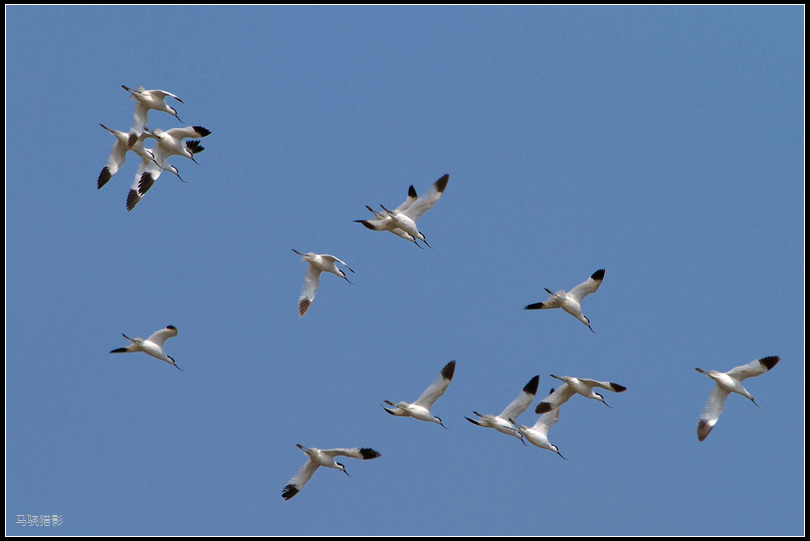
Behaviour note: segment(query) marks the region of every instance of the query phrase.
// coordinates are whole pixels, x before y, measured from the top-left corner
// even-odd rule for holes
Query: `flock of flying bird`
[[[110,180],[124,162],[127,151],[133,151],[142,158],[127,200],[127,209],[131,211],[162,172],[168,170],[180,178],[178,170],[167,162],[168,157],[179,154],[194,161],[194,155],[204,149],[197,140],[183,140],[208,136],[210,131],[200,126],[162,130],[146,128],[150,108],[177,116],[176,110],[164,103],[167,96],[183,103],[176,95],[160,90],[131,89],[123,85],[136,103],[133,125],[128,133],[107,129],[117,137],[107,164],[97,180],[99,189]],[[529,408],[537,393],[540,376],[534,376],[523,388],[518,396],[498,415],[474,413],[479,419],[464,418],[476,425],[494,430],[555,453],[564,458],[557,447],[549,442],[548,431],[558,422],[560,407],[576,394],[607,404],[603,396],[593,390],[598,387],[619,394],[627,389],[616,383],[576,377],[550,375],[563,383],[538,404],[534,412],[540,416],[532,427],[516,424],[516,419]],[[429,247],[424,234],[416,227],[416,221],[435,205],[446,188],[449,178],[447,174],[438,179],[420,198],[412,185],[405,201],[392,211],[381,205],[381,211],[366,207],[375,216],[371,219],[355,221],[374,231],[387,231],[420,247],[420,241]],[[698,440],[703,441],[715,426],[730,393],[737,393],[757,404],[742,384],[745,379],[765,374],[779,362],[779,356],[768,356],[724,372],[695,369],[716,382],[701,413],[697,429]],[[299,492],[320,466],[341,470],[348,475],[344,466],[334,458],[342,456],[366,460],[380,457],[380,453],[370,448],[347,448],[327,449],[309,448],[296,444],[308,457],[307,461],[283,489],[282,496],[287,501]],[[445,426],[430,410],[451,384],[457,361],[451,361],[444,366],[435,379],[414,403],[384,401],[383,409],[392,416],[408,417]],[[583,314],[581,304],[585,297],[596,292],[604,279],[605,269],[600,269],[568,292],[546,290],[550,297],[545,301],[528,305],[525,310],[536,310],[562,308],[594,332],[589,319]],[[308,264],[298,305],[299,316],[303,318],[314,300],[322,272],[332,273],[350,282],[338,263],[353,271],[345,262],[329,254],[302,253],[292,249]],[[174,359],[165,353],[163,347],[166,340],[178,335],[176,327],[170,325],[145,339],[124,337],[131,343],[110,353],[143,352],[179,368]],[[145,149],[144,138],[153,138],[157,141],[153,149]]]
[[[170,97],[183,103],[176,95],[162,90],[146,90],[141,86],[134,90],[126,86],[121,86],[130,93],[130,100],[136,101],[133,123],[128,133],[111,129],[101,123],[101,127],[113,134],[116,138],[107,163],[98,177],[97,188],[101,189],[117,172],[125,162],[127,152],[132,151],[142,158],[128,195],[126,206],[128,211],[132,210],[151,187],[164,170],[172,173],[184,182],[177,168],[169,164],[167,160],[170,156],[181,155],[197,163],[193,155],[205,150],[198,140],[185,141],[185,139],[196,139],[208,136],[212,132],[201,126],[195,126],[165,130],[158,129],[150,130],[147,126],[149,109],[168,113],[180,120],[177,111],[166,103],[165,98]],[[146,148],[144,142],[148,138],[157,140],[153,148]]]

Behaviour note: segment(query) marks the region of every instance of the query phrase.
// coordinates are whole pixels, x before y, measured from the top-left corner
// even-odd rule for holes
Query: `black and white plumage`
[[[603,281],[605,270],[601,269],[592,274],[586,281],[580,284],[567,293],[563,289],[553,294],[548,288],[544,290],[551,295],[547,301],[528,305],[523,309],[530,310],[562,308],[562,309],[575,317],[589,328],[593,333],[589,319],[582,313],[581,304],[585,297],[597,291]]]
[[[558,408],[576,394],[579,394],[587,398],[597,400],[610,407],[605,401],[602,395],[592,390],[597,387],[618,393],[624,392],[627,387],[611,382],[598,381],[591,379],[566,376],[559,377],[551,374],[553,378],[561,380],[565,383],[560,386],[546,398],[538,404],[535,411],[539,414],[545,413]]]
[[[697,429],[698,441],[703,441],[709,434],[718,420],[723,410],[726,399],[732,392],[743,395],[757,405],[752,396],[741,383],[745,379],[762,375],[774,367],[781,358],[777,356],[768,356],[734,368],[725,373],[719,372],[714,370],[706,371],[696,367],[697,371],[711,378],[716,382],[701,413]]]
[[[388,400],[383,401],[388,405],[393,407],[393,409],[383,407],[385,411],[392,415],[405,417],[409,416],[422,421],[437,423],[446,428],[439,417],[433,415],[430,410],[436,401],[444,394],[452,380],[454,373],[456,361],[452,361],[445,365],[438,376],[433,382],[414,403],[409,404],[404,402],[394,403]]]
[[[147,149],[144,145],[144,139],[149,136],[143,133],[130,148],[128,141],[128,134],[118,130],[113,130],[102,124],[98,124],[103,128],[115,136],[116,140],[111,150],[107,163],[100,173],[97,182],[97,188],[100,189],[114,176],[125,162],[127,152],[131,151],[135,153],[148,163],[154,161],[154,157],[152,149]]]
[[[165,99],[169,97],[173,98],[183,104],[181,99],[175,95],[169,92],[161,90],[146,90],[141,86],[134,90],[124,85],[121,86],[130,93],[130,100],[136,101],[133,123],[128,135],[128,141],[129,147],[132,147],[141,135],[145,128],[148,122],[148,111],[151,109],[168,113],[176,117],[182,123],[178,116],[177,111],[172,107],[166,104]]]
[[[297,494],[312,477],[316,470],[321,466],[338,469],[349,475],[344,466],[340,463],[335,461],[334,457],[339,456],[343,456],[365,460],[377,458],[382,454],[370,448],[347,448],[329,449],[325,450],[316,448],[307,448],[299,444],[296,445],[308,455],[308,461],[287,484],[282,492],[282,496],[285,500],[289,500]]]
[[[559,416],[560,408],[556,408],[539,417],[534,426],[530,427],[523,425],[519,426],[518,430],[521,435],[532,444],[540,448],[552,451],[559,455],[561,458],[565,459],[557,447],[549,442],[548,433],[551,427],[558,422]]]
[[[515,424],[518,417],[526,411],[535,397],[537,391],[539,380],[539,375],[533,377],[524,387],[521,392],[499,415],[495,416],[491,414],[482,415],[476,411],[472,412],[481,419],[476,420],[466,417],[464,418],[476,425],[489,428],[493,428],[499,432],[516,437],[522,441],[523,439]]]
[[[159,129],[151,130],[144,128],[144,132],[158,141],[152,151],[154,159],[150,162],[142,162],[134,182],[129,191],[127,202],[127,209],[131,211],[149,190],[163,171],[170,171],[184,182],[177,168],[169,164],[167,160],[170,156],[179,155],[186,157],[197,163],[193,156],[205,149],[198,140],[184,141],[184,139],[195,137],[204,137],[210,134],[209,130],[200,126],[176,128],[164,131]]]
[[[389,231],[418,245],[417,239],[428,245],[424,236],[416,226],[416,221],[435,205],[442,195],[447,185],[450,174],[446,174],[432,184],[428,191],[418,198],[414,187],[410,186],[407,199],[399,206],[393,210],[389,210],[382,206],[383,212],[378,213],[369,207],[366,207],[376,214],[372,220],[355,220],[369,229],[377,231]]]
[[[305,276],[302,291],[299,298],[298,308],[300,317],[303,317],[314,300],[316,292],[319,286],[319,279],[321,272],[329,272],[338,276],[350,283],[344,272],[337,267],[336,263],[340,263],[353,273],[355,272],[343,261],[329,254],[316,254],[312,252],[305,254],[292,249],[297,254],[302,256],[302,260],[309,263]]]
[[[175,360],[164,352],[163,345],[167,339],[177,336],[178,332],[174,325],[169,325],[165,328],[157,331],[150,336],[145,340],[139,337],[131,338],[124,334],[121,335],[131,342],[127,347],[119,348],[111,351],[110,353],[144,352],[152,356],[170,364],[181,370],[176,364]]]

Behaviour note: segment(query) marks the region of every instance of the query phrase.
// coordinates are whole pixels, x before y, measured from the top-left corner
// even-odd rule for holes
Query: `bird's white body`
[[[589,319],[583,314],[581,306],[584,297],[597,291],[603,280],[605,271],[601,269],[594,273],[584,282],[575,287],[567,293],[563,290],[553,293],[548,289],[545,290],[551,295],[547,301],[528,305],[524,309],[528,310],[561,308],[568,313],[572,315],[584,324],[593,332]]]
[[[519,433],[530,443],[540,448],[552,451],[556,453],[562,458],[564,458],[560,453],[558,448],[549,442],[548,435],[549,429],[559,421],[559,408],[555,409],[540,416],[533,427],[522,425],[518,427]]]
[[[165,167],[167,158],[174,155],[179,155],[195,161],[193,155],[200,152],[205,149],[201,147],[193,141],[187,142],[183,140],[188,139],[196,139],[209,136],[211,131],[201,126],[189,126],[191,127],[174,128],[167,130],[155,129],[148,132],[157,140],[158,146],[154,148],[155,160],[160,167]]]
[[[285,500],[288,500],[297,494],[311,478],[316,470],[321,466],[340,470],[348,475],[343,465],[335,461],[334,457],[339,456],[343,456],[367,460],[381,456],[379,452],[369,448],[332,449],[324,450],[316,448],[307,448],[297,443],[297,446],[308,455],[308,460],[295,476],[291,479],[285,487],[282,496]]]
[[[182,100],[172,93],[161,90],[146,90],[141,86],[134,90],[124,85],[121,86],[130,93],[130,99],[137,102],[135,107],[133,123],[128,135],[129,146],[132,147],[141,135],[148,122],[148,111],[151,109],[168,113],[174,116],[180,121],[177,111],[165,103],[166,97],[171,97],[183,104]]]
[[[476,420],[465,417],[470,422],[482,427],[493,428],[499,432],[523,440],[515,424],[518,417],[525,412],[531,404],[536,394],[539,381],[539,376],[534,376],[524,387],[519,395],[497,416],[490,414],[483,415],[474,411],[473,413],[481,418]]]
[[[417,239],[427,243],[425,237],[418,229],[416,225],[417,220],[436,204],[446,187],[449,179],[448,173],[432,184],[426,193],[417,199],[414,187],[410,186],[407,199],[399,206],[391,211],[382,206],[384,212],[378,213],[369,207],[375,214],[374,220],[356,220],[368,228],[377,231],[389,231],[400,237],[415,243]]]
[[[163,345],[167,339],[177,336],[178,332],[174,325],[170,325],[165,328],[155,332],[145,340],[139,337],[131,338],[124,334],[122,335],[131,343],[126,347],[113,350],[109,353],[118,353],[143,352],[179,368],[173,358],[169,356],[164,352]]]
[[[354,271],[343,261],[329,254],[316,254],[312,252],[305,254],[293,249],[296,254],[302,256],[302,260],[309,263],[305,276],[302,291],[299,298],[299,313],[300,317],[304,316],[314,299],[317,290],[319,286],[319,279],[321,272],[328,272],[336,275],[351,283],[348,279],[343,271],[337,267],[337,262],[343,265],[354,274]]]
[[[559,377],[551,374],[551,377],[561,380],[565,383],[560,386],[538,405],[536,409],[536,413],[545,413],[558,408],[576,394],[580,394],[586,398],[597,400],[607,405],[603,397],[592,389],[596,387],[619,393],[627,389],[623,386],[615,383],[609,382],[598,381],[590,379],[565,376]]]
[[[445,428],[440,418],[431,414],[431,409],[433,405],[445,392],[453,378],[455,366],[455,361],[451,361],[443,368],[438,376],[434,381],[413,404],[402,401],[396,404],[385,399],[385,403],[394,409],[383,407],[387,413],[396,416],[409,416],[421,421],[438,423]]]
[[[714,380],[716,384],[712,390],[700,416],[697,432],[699,441],[703,441],[712,430],[723,410],[725,402],[730,393],[737,393],[747,398],[756,404],[752,396],[746,388],[742,385],[742,381],[750,377],[755,377],[766,373],[778,363],[780,359],[777,355],[755,360],[749,363],[734,368],[725,373],[713,370],[707,372],[697,367],[696,370]]]

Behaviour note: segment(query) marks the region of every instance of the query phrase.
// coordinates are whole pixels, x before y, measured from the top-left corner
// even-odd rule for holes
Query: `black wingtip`
[[[98,178],[97,185],[98,189],[101,189],[112,177],[109,171],[109,167],[104,167],[101,172]]]
[[[288,500],[295,496],[299,491],[294,485],[290,484],[285,487],[283,491],[282,496],[285,500]]]
[[[473,424],[480,426],[480,425],[478,421],[472,419],[465,416],[464,418]]]
[[[418,195],[413,185],[412,184],[409,188],[408,193],[408,197],[411,198],[416,198],[419,196]]]
[[[612,388],[613,391],[619,393],[623,392],[627,390],[624,386],[614,383],[611,382],[610,384]]]
[[[112,353],[125,353],[129,351],[125,348],[118,348],[109,352]]]
[[[155,183],[155,179],[149,172],[144,172],[141,176],[138,186],[138,192],[142,195],[146,193]]]
[[[365,227],[371,230],[375,230],[375,228],[370,224],[368,220],[355,220],[355,222],[363,224]]]
[[[546,402],[541,402],[536,408],[535,413],[539,414],[543,414],[548,412],[552,409],[550,404]]]
[[[128,211],[130,211],[137,205],[141,198],[137,190],[131,189],[128,194],[126,206]]]
[[[373,459],[381,456],[381,454],[375,450],[370,448],[360,448],[359,451],[363,459]]]
[[[780,358],[779,356],[769,356],[764,358],[760,359],[760,363],[764,366],[769,370],[771,369],[779,362]]]
[[[453,360],[444,367],[441,372],[444,379],[452,380],[456,364],[456,360]]]
[[[536,303],[528,305],[524,307],[524,310],[533,310],[542,309],[544,304],[543,302],[538,302],[540,303]]]
[[[445,189],[447,185],[449,178],[449,174],[445,174],[445,175],[435,182],[434,184],[439,192],[442,193]]]
[[[535,395],[537,391],[539,382],[539,375],[536,375],[529,381],[523,389],[523,393],[524,392],[531,395]]]
[[[603,280],[605,272],[605,269],[600,269],[591,275],[591,278],[597,281],[599,281]]]
[[[200,135],[200,137],[205,137],[211,134],[211,131],[201,126],[193,126],[194,130],[198,132]]]

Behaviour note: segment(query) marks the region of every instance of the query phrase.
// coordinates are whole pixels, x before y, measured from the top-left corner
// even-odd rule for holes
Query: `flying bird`
[[[523,441],[522,437],[515,424],[518,417],[528,409],[536,394],[539,381],[539,375],[533,377],[524,387],[521,392],[499,415],[495,416],[491,414],[482,415],[476,411],[472,412],[481,419],[475,420],[465,417],[467,420],[476,425],[484,427],[493,428],[499,432],[513,436]]]
[[[431,414],[430,410],[433,405],[445,392],[453,377],[455,368],[456,361],[451,361],[443,368],[438,376],[434,381],[422,394],[415,402],[410,404],[401,401],[397,404],[387,400],[383,401],[395,409],[390,409],[383,406],[386,412],[392,415],[405,417],[409,416],[422,421],[438,423],[446,429],[440,418]]]
[[[149,130],[145,129],[150,135],[156,139],[158,144],[154,149],[155,160],[159,166],[164,167],[167,158],[174,155],[180,155],[192,160],[195,164],[199,165],[194,158],[194,154],[201,152],[204,150],[199,141],[183,141],[186,139],[195,139],[206,137],[211,134],[211,131],[201,126],[190,126],[192,127],[173,128],[165,131],[160,129]]]
[[[168,325],[167,327],[155,332],[145,340],[139,337],[131,338],[124,334],[122,334],[130,343],[127,347],[119,348],[111,351],[110,353],[117,353],[142,352],[175,366],[178,370],[182,370],[176,364],[175,360],[164,352],[163,345],[167,339],[177,336],[178,332],[176,328],[172,325]]]
[[[300,317],[303,317],[309,308],[315,297],[315,294],[319,286],[319,279],[321,272],[325,271],[336,275],[351,283],[346,276],[344,272],[337,267],[336,263],[340,263],[353,273],[355,273],[345,262],[329,254],[316,254],[312,252],[303,254],[294,249],[291,250],[302,257],[302,260],[309,263],[305,276],[302,290],[299,300],[298,308]]]
[[[164,167],[159,166],[155,160],[149,160],[143,158],[136,172],[135,179],[129,190],[127,200],[127,210],[130,211],[138,204],[145,194],[153,184],[162,171],[168,171],[174,174],[183,182],[185,182],[180,175],[177,168],[167,163]]]
[[[539,448],[549,450],[554,452],[564,459],[566,458],[559,452],[557,447],[549,442],[548,437],[549,429],[558,422],[560,409],[557,408],[540,416],[533,427],[528,427],[524,425],[519,426],[518,430],[523,437],[531,443]]]
[[[297,443],[297,446],[308,455],[308,460],[295,476],[291,479],[285,487],[282,493],[282,497],[287,501],[296,495],[312,477],[315,471],[321,466],[338,469],[349,475],[342,464],[333,459],[337,456],[343,456],[366,460],[376,458],[382,455],[378,452],[369,448],[333,449],[324,450],[316,448],[307,448]]]
[[[597,387],[618,393],[624,392],[627,388],[615,383],[598,381],[590,379],[566,376],[560,377],[551,374],[551,377],[565,382],[553,392],[536,407],[536,413],[540,414],[548,412],[558,408],[576,394],[579,394],[587,398],[597,400],[610,407],[605,401],[602,395],[593,391],[594,387]]]
[[[548,289],[544,290],[550,294],[548,301],[528,305],[523,309],[528,310],[561,308],[575,317],[589,328],[593,333],[589,319],[582,313],[581,304],[582,300],[587,296],[597,291],[603,280],[605,271],[604,269],[600,269],[591,275],[589,279],[575,287],[571,291],[567,293],[563,290],[553,293]]]
[[[136,101],[133,123],[128,136],[128,144],[130,148],[132,147],[141,135],[148,122],[148,111],[151,109],[168,113],[176,117],[182,123],[178,116],[177,111],[172,107],[166,104],[165,97],[171,97],[182,103],[181,99],[172,93],[161,90],[145,90],[143,86],[139,86],[137,89],[133,90],[123,84],[122,87],[130,93],[130,100]]]
[[[155,161],[152,149],[147,149],[144,145],[144,139],[149,136],[146,134],[142,134],[131,148],[128,143],[128,134],[118,130],[111,129],[102,124],[98,124],[103,128],[113,134],[117,139],[113,146],[107,163],[98,177],[97,186],[99,190],[114,176],[125,162],[126,158],[126,153],[130,150],[149,162]]]
[[[446,174],[432,184],[428,191],[417,199],[416,192],[413,186],[409,187],[407,200],[392,211],[380,205],[384,212],[378,213],[369,207],[366,207],[377,215],[371,220],[355,220],[369,229],[377,231],[389,231],[418,245],[417,238],[429,246],[424,236],[416,226],[416,221],[436,204],[442,195],[447,185],[450,174]]]
[[[762,375],[774,367],[781,358],[777,356],[768,356],[734,368],[725,373],[712,370],[708,372],[696,367],[696,370],[714,380],[716,384],[711,392],[700,416],[697,431],[699,441],[703,441],[709,434],[718,420],[723,410],[726,399],[732,391],[746,397],[758,406],[751,395],[744,387],[741,382],[747,378]]]

